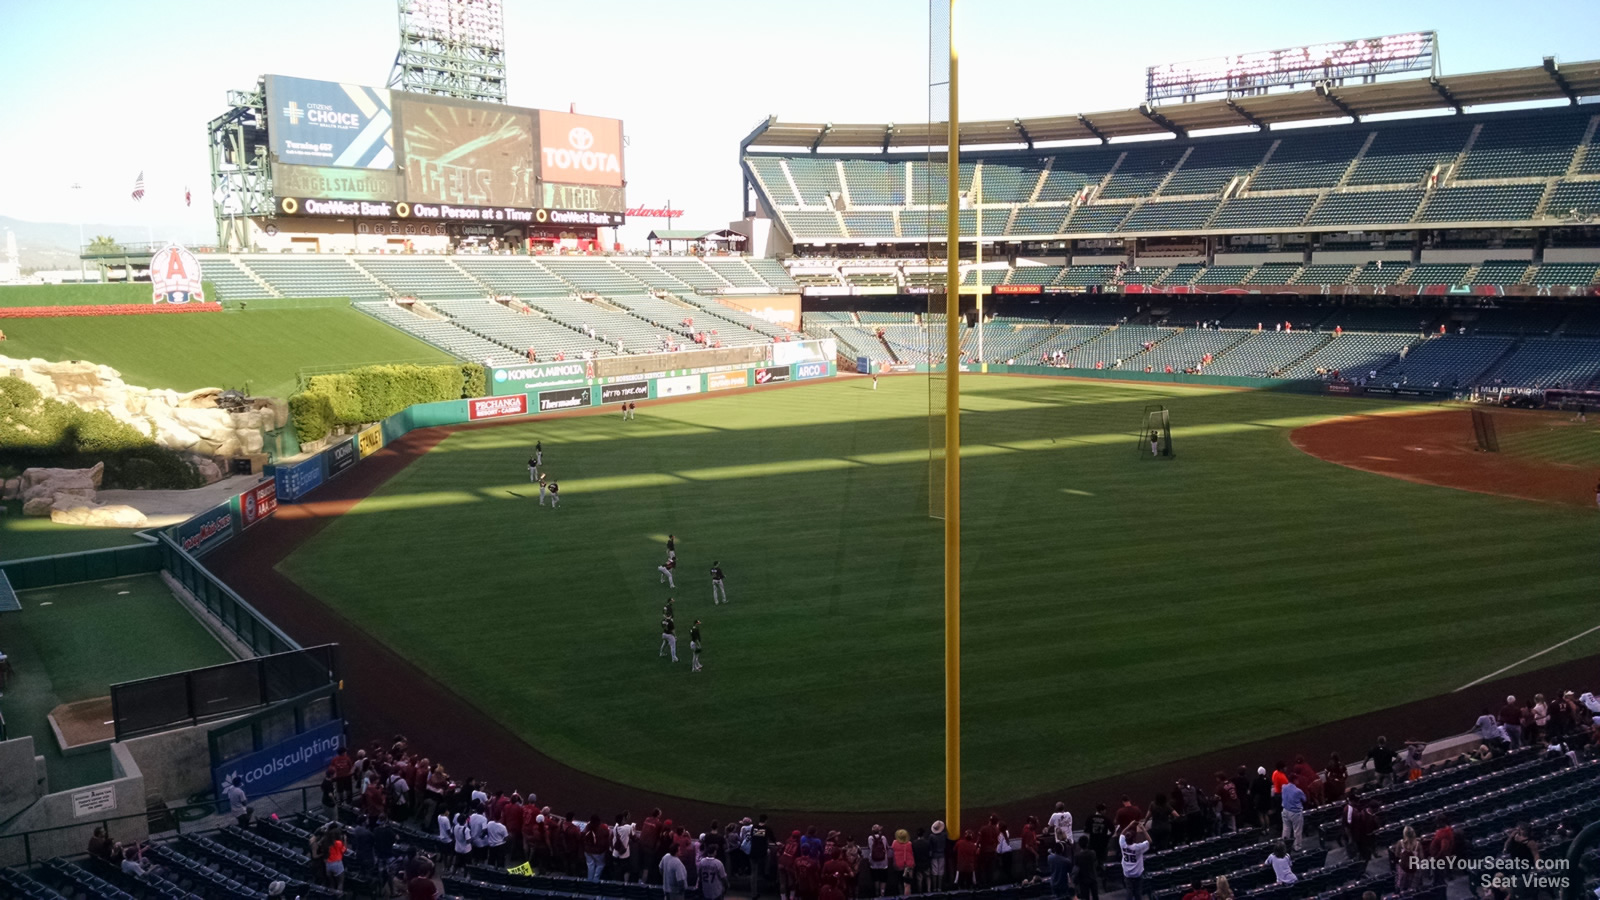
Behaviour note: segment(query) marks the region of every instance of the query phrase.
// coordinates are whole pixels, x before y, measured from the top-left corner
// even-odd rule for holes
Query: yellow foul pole
[[[958,56],[954,37],[956,0],[949,0],[949,75],[947,237],[945,455],[944,525],[945,711],[945,797],[947,830],[953,836],[961,835],[960,634],[960,421],[959,384],[960,373],[959,172]]]

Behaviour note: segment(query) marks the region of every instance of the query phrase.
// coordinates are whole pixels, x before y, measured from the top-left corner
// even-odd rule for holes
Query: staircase
[[[1292,369],[1301,362],[1327,346],[1333,339],[1333,335],[1324,335],[1323,339],[1306,352],[1287,363],[1281,366],[1272,373],[1275,378],[1283,373]]]
[[[458,274],[470,281],[483,291],[485,297],[491,297],[496,296],[498,292],[491,286],[463,268],[454,260],[446,256],[446,264]]]

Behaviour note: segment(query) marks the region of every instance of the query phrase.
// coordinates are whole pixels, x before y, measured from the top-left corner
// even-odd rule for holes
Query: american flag
[[[190,190],[186,185],[185,190],[185,198],[186,206],[192,206],[192,196]]]
[[[141,201],[145,193],[145,184],[143,172],[141,171],[136,180],[131,196],[134,201]]]

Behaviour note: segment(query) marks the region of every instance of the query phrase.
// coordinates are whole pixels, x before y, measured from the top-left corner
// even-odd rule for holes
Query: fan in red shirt
[[[959,887],[965,875],[965,881],[968,886],[975,886],[975,874],[979,857],[979,847],[972,829],[967,829],[956,843],[955,848],[955,866],[956,872],[955,885]]]
[[[499,819],[507,831],[507,845],[510,858],[518,858],[523,851],[522,833],[525,819],[525,811],[520,794],[513,793],[511,797],[501,810]]]
[[[795,891],[798,896],[799,900],[819,900],[819,894],[821,886],[821,868],[817,860],[809,854],[801,854],[795,861]]]
[[[1144,811],[1132,802],[1127,796],[1122,796],[1121,805],[1115,814],[1113,820],[1118,832],[1123,831],[1130,825],[1144,820]]]
[[[991,815],[986,824],[979,829],[978,836],[978,856],[976,861],[977,871],[983,873],[987,882],[992,877],[1000,833],[999,821],[997,816]]]

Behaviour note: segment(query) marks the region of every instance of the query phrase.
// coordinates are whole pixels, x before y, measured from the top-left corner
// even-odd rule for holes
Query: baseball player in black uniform
[[[673,571],[676,566],[675,554],[669,551],[668,559],[661,565],[657,567],[661,577],[658,579],[658,583],[663,582],[667,583],[670,588],[675,588],[675,583],[673,575]]]
[[[691,627],[690,638],[690,643],[692,654],[692,672],[697,672],[702,670],[700,658],[701,647],[702,648],[700,627],[701,621],[697,619]]]
[[[714,561],[710,571],[713,590],[713,599],[714,605],[728,602],[724,582],[724,574],[719,562]]]
[[[548,482],[548,491],[551,501],[551,505],[553,509],[559,507],[559,485],[553,479]]]
[[[670,651],[672,663],[678,661],[676,654],[676,646],[675,625],[669,598],[669,605],[663,608],[663,614],[661,622],[662,634],[661,644],[658,653],[658,658],[665,655]]]

